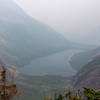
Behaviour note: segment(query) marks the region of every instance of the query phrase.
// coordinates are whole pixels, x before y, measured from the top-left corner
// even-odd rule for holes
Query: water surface
[[[29,65],[27,65],[24,67],[20,69],[19,69],[21,73],[27,74],[30,75],[54,75],[69,76],[74,75],[76,72],[71,66],[69,63],[69,61],[73,55],[73,54],[77,53],[77,50],[67,50],[65,51],[64,51],[50,55],[51,56],[43,57],[39,58],[32,61],[31,62]]]

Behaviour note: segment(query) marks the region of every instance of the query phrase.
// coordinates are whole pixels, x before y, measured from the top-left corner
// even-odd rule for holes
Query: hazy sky
[[[76,39],[81,36],[84,36],[93,29],[100,26],[100,0],[16,0],[21,7],[29,14],[36,19],[37,19],[43,22],[48,24],[61,33],[67,37],[71,38],[72,39]]]

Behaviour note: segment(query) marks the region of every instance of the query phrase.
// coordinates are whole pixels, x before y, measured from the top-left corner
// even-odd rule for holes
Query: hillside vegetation
[[[60,93],[58,92],[63,92],[63,90],[66,90],[67,86],[68,85],[69,85],[70,78],[58,76],[34,76],[20,75],[20,76],[17,81],[17,83],[19,90],[21,93],[22,94],[20,98],[24,100],[33,100],[31,99],[36,100],[43,100],[44,98],[51,97],[53,96],[55,92]]]
[[[85,65],[89,63],[87,62],[89,62],[96,56],[100,54],[100,47],[98,47],[98,48],[84,52],[79,52],[81,53],[76,54],[71,58],[70,63],[74,69],[75,68],[77,70],[78,70],[84,66]]]

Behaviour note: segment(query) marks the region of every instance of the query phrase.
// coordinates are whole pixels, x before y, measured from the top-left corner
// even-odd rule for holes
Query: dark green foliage
[[[84,95],[86,96],[87,100],[94,100],[95,96],[95,92],[96,94],[95,90],[87,88],[84,87]]]
[[[84,95],[86,96],[87,100],[98,100],[100,97],[100,91],[95,91],[94,89],[84,88]]]
[[[59,94],[59,95],[57,99],[58,100],[64,100],[64,99],[62,95],[63,94]]]
[[[81,99],[80,92],[81,94],[80,90],[77,90],[75,94],[73,94],[70,90],[69,92],[65,94],[66,99],[73,100],[84,100],[82,97]]]
[[[87,88],[85,87],[83,89],[82,93],[81,90],[77,90],[72,92],[72,91],[69,90],[68,92],[62,95],[62,94],[59,94],[58,97],[56,97],[56,99],[54,99],[54,100],[100,100],[100,91],[96,91],[97,90],[91,89],[91,88]],[[64,96],[63,95],[64,95]],[[53,100],[53,99],[52,100]]]

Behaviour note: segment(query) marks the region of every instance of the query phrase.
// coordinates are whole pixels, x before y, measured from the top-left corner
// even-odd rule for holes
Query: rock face
[[[0,0],[0,57],[4,59],[6,63],[19,66],[22,66],[30,62],[31,59],[35,59],[35,58],[43,56],[47,56],[48,55],[65,49],[69,49],[71,47],[69,42],[62,36],[54,30],[47,25],[41,23],[27,15],[24,11],[11,0]]]
[[[72,83],[75,88],[80,88],[85,86],[86,87],[97,89],[99,89],[100,85],[100,55],[99,55],[95,57],[92,61],[87,64],[82,68],[81,68],[77,74],[73,77]]]

